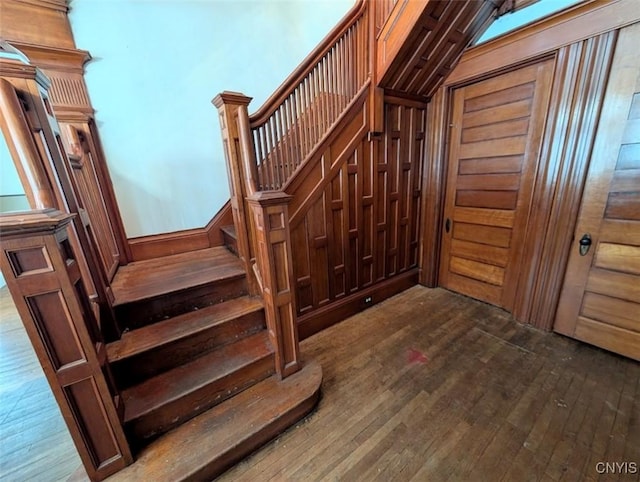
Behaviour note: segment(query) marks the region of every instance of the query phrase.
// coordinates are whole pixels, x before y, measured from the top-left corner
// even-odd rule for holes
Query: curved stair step
[[[230,399],[203,413],[154,441],[142,450],[134,463],[109,478],[109,482],[140,480],[152,480],[158,482],[169,482],[189,480],[211,480],[295,423],[314,409],[319,397],[322,375],[321,366],[315,361],[304,363],[300,371],[281,381],[276,375],[266,379]]]

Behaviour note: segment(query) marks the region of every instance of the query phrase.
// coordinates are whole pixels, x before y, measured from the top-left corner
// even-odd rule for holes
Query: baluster
[[[309,151],[318,141],[317,135],[320,128],[320,116],[319,112],[320,108],[318,94],[319,89],[318,86],[318,64],[313,69],[311,77],[312,81],[309,100],[309,104],[311,107],[311,119],[310,121],[311,141],[309,145]],[[305,151],[305,156],[308,154]]]
[[[269,148],[270,170],[272,178],[272,189],[278,189],[279,187],[277,167],[278,162],[277,155],[276,147],[274,139],[273,126],[273,116],[271,116],[265,125],[267,136],[266,136]]]
[[[270,163],[269,155],[268,151],[268,147],[266,139],[265,124],[259,127],[257,132],[259,136],[260,140],[262,162],[263,166],[264,184],[264,189],[269,190],[272,184],[272,180],[269,167]]]
[[[305,118],[306,112],[304,108],[304,80],[296,91],[297,122],[298,121],[301,138],[299,155],[301,155],[305,152],[305,148],[307,140],[306,125]]]
[[[287,131],[288,133],[290,158],[291,166],[290,164],[291,170],[289,176],[291,176],[297,167],[297,154],[298,150],[297,143],[297,127],[294,122],[293,111],[293,94],[290,94],[287,98],[285,103],[286,107]]]

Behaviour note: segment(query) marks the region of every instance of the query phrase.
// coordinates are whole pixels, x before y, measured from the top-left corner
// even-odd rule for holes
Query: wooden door
[[[633,358],[640,361],[640,58],[637,53],[637,46],[640,42],[640,23],[621,30],[592,155],[573,243],[554,325],[555,331]],[[592,243],[588,252],[580,255],[580,241],[585,235],[589,235]]]
[[[448,161],[449,167],[446,192],[440,270],[440,284],[447,288],[510,310],[513,309],[526,226],[531,202],[532,190],[549,98],[554,62],[547,60],[456,89],[453,94],[451,131]]]

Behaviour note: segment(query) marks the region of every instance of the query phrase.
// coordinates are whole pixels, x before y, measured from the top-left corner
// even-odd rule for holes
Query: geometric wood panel
[[[368,140],[365,119],[366,109],[364,105],[352,113],[353,117],[323,152],[320,162],[322,175],[318,177],[315,185],[306,189],[315,194],[307,201],[304,209],[295,208],[291,229],[296,285],[298,314],[302,315],[413,268],[417,267],[419,251],[420,185],[421,165],[424,149],[426,110],[423,104],[415,105],[392,97],[385,105],[385,131],[380,139]]]
[[[378,38],[376,72],[380,86],[391,91],[416,96],[430,98],[451,71],[465,48],[486,24],[502,1],[486,1],[446,2],[440,1],[414,2],[410,0],[403,0],[397,2]]]

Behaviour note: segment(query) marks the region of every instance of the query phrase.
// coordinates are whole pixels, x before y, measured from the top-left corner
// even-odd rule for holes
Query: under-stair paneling
[[[503,2],[496,2],[478,0],[463,2],[430,1],[426,2],[407,0],[403,0],[396,3],[387,22],[378,37],[376,72],[380,87],[403,94],[430,98],[455,66],[464,49],[476,36],[480,34],[492,19],[492,15]]]
[[[409,278],[418,272],[421,167],[424,151],[426,104],[388,97],[385,107],[385,132],[379,137],[370,136],[367,127],[367,106],[363,103],[323,151],[320,159],[299,184],[301,189],[295,193],[291,205],[293,213],[291,227],[298,312],[302,325],[319,309],[331,310],[334,305],[350,299],[360,308],[381,299],[376,293],[377,286],[404,274]],[[303,328],[303,337],[310,331]],[[314,325],[312,332],[322,327]],[[303,194],[311,191],[311,197]]]

